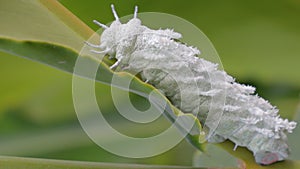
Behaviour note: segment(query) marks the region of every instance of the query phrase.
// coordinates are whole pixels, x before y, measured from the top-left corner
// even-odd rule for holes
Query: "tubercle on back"
[[[100,45],[92,44],[88,42],[85,42],[87,45],[100,50],[101,51],[95,50],[90,51],[99,54],[106,54],[110,55],[110,59],[116,58],[118,60],[109,68],[115,69],[120,63],[125,56],[124,52],[126,47],[130,47],[134,45],[134,40],[130,40],[144,33],[160,35],[161,36],[167,37],[171,39],[179,39],[182,37],[180,33],[175,32],[171,29],[166,29],[152,30],[141,24],[141,20],[137,17],[138,13],[138,8],[136,5],[134,11],[133,18],[126,23],[122,24],[115,9],[112,3],[111,7],[113,15],[115,19],[110,26],[106,26],[106,25],[101,23],[96,20],[93,21],[95,24],[104,29],[101,35],[100,41]],[[127,41],[123,44],[122,41]]]
[[[120,39],[124,39],[124,34],[121,33],[125,32],[125,36],[128,36],[128,30],[126,30],[126,24],[130,30],[130,26],[134,28],[134,27],[138,27],[141,26],[141,21],[137,18],[138,8],[136,5],[134,11],[134,15],[133,17],[128,23],[124,24],[121,23],[113,4],[111,4],[111,7],[113,15],[115,19],[109,27],[96,20],[93,20],[94,23],[100,27],[104,29],[100,39],[101,44],[99,45],[92,44],[88,42],[84,42],[89,46],[90,46],[94,48],[100,49],[100,51],[96,50],[91,50],[91,52],[99,54],[108,54],[110,55],[110,59],[116,58],[118,60],[109,68],[113,69],[117,67],[120,63],[123,56],[117,52],[118,43],[120,42]]]

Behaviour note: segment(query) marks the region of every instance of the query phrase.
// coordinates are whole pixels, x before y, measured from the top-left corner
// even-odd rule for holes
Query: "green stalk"
[[[70,161],[62,160],[56,160],[42,159],[32,158],[10,157],[6,157],[0,156],[0,168],[11,169],[21,168],[24,169],[112,169],[116,168],[121,169],[196,169],[196,168],[184,166],[166,166],[150,165],[128,164],[105,163],[87,162]],[[200,169],[202,168],[197,168]]]

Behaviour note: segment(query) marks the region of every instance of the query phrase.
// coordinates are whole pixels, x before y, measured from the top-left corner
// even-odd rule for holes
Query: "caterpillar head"
[[[263,143],[264,144],[258,145],[257,146],[262,148],[254,153],[254,154],[256,162],[263,165],[268,165],[278,161],[281,161],[287,158],[290,152],[290,151],[286,142],[287,140],[287,138],[285,134],[281,133],[281,139],[275,138],[270,139],[266,138]]]
[[[289,149],[282,149],[280,152],[279,150],[273,151],[262,151],[258,152],[255,154],[255,158],[256,162],[262,165],[268,165],[274,163],[278,161],[281,161],[287,158],[289,153]]]
[[[95,20],[94,19],[94,23],[105,29],[101,35],[101,40],[100,38],[101,45],[97,46],[102,50],[101,53],[109,54],[113,58],[116,52],[116,49],[119,45],[128,46],[132,45],[132,41],[131,39],[136,36],[141,25],[141,21],[137,18],[137,5],[135,8],[134,14],[134,18],[129,21],[128,23],[124,24],[121,23],[113,5],[111,5],[112,11],[115,18],[115,19],[109,27]]]

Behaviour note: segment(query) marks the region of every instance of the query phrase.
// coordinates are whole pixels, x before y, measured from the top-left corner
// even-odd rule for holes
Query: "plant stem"
[[[35,158],[10,157],[4,156],[0,156],[0,168],[11,169],[21,168],[24,169],[45,169],[43,168],[52,169],[110,169],[114,168],[123,169],[191,169],[194,167],[184,166],[168,166],[148,165],[126,164],[107,163],[85,162],[74,161],[58,160],[39,159]]]

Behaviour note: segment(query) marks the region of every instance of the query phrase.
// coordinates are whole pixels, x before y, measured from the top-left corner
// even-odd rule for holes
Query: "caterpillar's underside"
[[[213,97],[221,93],[225,95],[225,104],[216,105],[223,113],[218,125],[211,137],[207,139],[210,142],[221,142],[228,139],[235,143],[238,146],[246,147],[253,152],[257,163],[264,164],[268,164],[286,159],[289,153],[287,142],[286,132],[291,133],[296,126],[296,122],[290,122],[279,117],[277,109],[268,102],[260,97],[254,94],[256,88],[249,86],[243,85],[236,83],[232,77],[228,75],[223,71],[218,69],[218,65],[197,57],[200,53],[198,49],[175,41],[181,37],[180,34],[169,29],[163,30],[152,30],[142,25],[139,19],[137,19],[137,9],[135,12],[135,17],[125,24],[121,24],[114,9],[113,10],[116,20],[108,27],[97,23],[105,29],[101,37],[101,46],[93,45],[91,46],[99,48],[118,60],[112,67],[117,67],[121,71],[127,71],[135,73],[139,72],[143,80],[151,84],[161,91],[172,103],[185,113],[191,113],[197,116],[202,124],[206,124],[209,129],[211,127],[205,121],[210,109],[210,105]],[[211,77],[221,77],[211,79]]]

